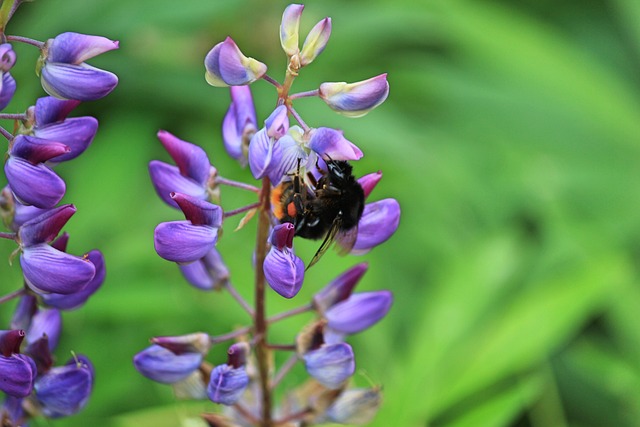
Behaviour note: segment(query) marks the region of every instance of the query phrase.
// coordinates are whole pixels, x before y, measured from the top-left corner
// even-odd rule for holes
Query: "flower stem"
[[[253,319],[254,316],[254,311],[246,301],[237,291],[233,285],[228,281],[226,281],[225,286],[227,290],[232,296],[241,306]]]
[[[274,315],[267,319],[267,324],[271,324],[292,316],[303,313],[307,312],[313,309],[313,305],[310,303],[303,306],[284,312]]]
[[[295,365],[299,361],[298,356],[295,352],[287,360],[280,368],[280,369],[276,374],[271,384],[271,389],[273,390],[291,370]]]
[[[211,336],[210,338],[212,344],[215,344],[227,341],[238,337],[248,333],[252,330],[253,326],[246,326],[241,328],[240,328],[228,333],[216,336]]]
[[[13,139],[13,135],[5,129],[4,128],[0,126],[0,134],[6,138],[8,140],[6,141],[11,141]]]
[[[296,93],[289,96],[289,99],[292,100],[300,98],[307,97],[318,96],[319,94],[319,89],[315,89],[315,90],[308,91]]]
[[[240,182],[235,181],[231,180],[218,176],[214,179],[216,184],[225,185],[233,187],[240,188],[246,190],[251,191],[255,193],[259,193],[260,189],[254,186]]]
[[[22,113],[16,114],[15,114],[4,113],[0,114],[0,119],[11,120],[26,120],[26,114]]]
[[[6,239],[13,240],[16,238],[16,234],[14,233],[0,232],[0,238],[4,238]]]
[[[262,79],[268,82],[274,86],[279,89],[282,87],[281,84],[266,74],[262,76]]]
[[[310,130],[309,126],[305,123],[295,109],[291,105],[287,105],[287,108],[289,112],[296,120],[304,130],[306,133]]]
[[[46,43],[26,37],[10,35],[12,36],[7,36],[7,41],[12,41],[19,42],[32,45],[37,47],[42,50],[45,44]]]
[[[265,279],[263,266],[267,251],[267,242],[270,225],[269,210],[270,212],[270,183],[269,179],[265,177],[262,182],[262,188],[260,194],[261,207],[259,213],[255,255],[256,253],[255,294],[255,314],[254,319],[256,339],[255,347],[261,393],[261,412],[262,427],[273,427],[271,415],[271,391],[269,385],[269,361],[270,353],[267,343],[267,330],[268,324],[266,320],[265,299]]]
[[[260,202],[256,202],[256,203],[233,210],[228,211],[224,212],[224,218],[227,218],[256,208],[260,206]]]
[[[268,347],[273,350],[288,351],[295,351],[296,349],[296,345],[294,344],[268,344]]]
[[[26,292],[24,288],[21,288],[4,296],[0,297],[0,304],[4,303],[13,299],[21,296],[25,294],[25,292]]]

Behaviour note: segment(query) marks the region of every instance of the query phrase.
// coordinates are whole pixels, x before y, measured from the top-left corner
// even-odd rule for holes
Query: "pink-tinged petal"
[[[309,64],[318,56],[322,53],[328,43],[332,27],[331,18],[327,17],[316,24],[309,33],[304,42],[300,55],[300,62],[301,66],[305,66]]]
[[[65,32],[48,41],[48,61],[72,64],[79,64],[98,55],[111,50],[118,49],[119,45],[119,41],[113,41],[105,37],[81,34],[72,32]]]
[[[154,233],[154,244],[156,252],[163,258],[170,261],[181,263],[186,263],[195,261],[203,257],[214,247],[217,240],[217,228],[200,225],[194,225],[187,221],[175,221],[162,223],[157,226]]]
[[[75,214],[76,210],[75,205],[67,204],[46,211],[40,215],[23,224],[18,232],[22,246],[30,246],[42,243],[48,243],[54,240],[58,235],[60,231],[71,217]]]
[[[14,95],[16,90],[16,84],[15,80],[10,73],[6,72],[7,73],[2,73],[0,84],[0,111],[7,107]]]
[[[197,288],[204,290],[210,290],[219,289],[226,285],[229,280],[229,271],[222,259],[218,251],[214,248],[203,258],[194,262],[189,264],[179,265],[181,271],[185,278],[189,283]]]
[[[104,263],[104,258],[101,252],[97,250],[93,250],[88,253],[88,259],[95,267],[96,273],[86,286],[79,291],[71,294],[64,294],[50,293],[41,295],[42,300],[46,305],[60,309],[67,310],[75,309],[80,307],[100,288],[104,281],[106,276],[106,271]]]
[[[31,394],[35,378],[37,374],[37,369],[35,364],[32,359],[25,355],[21,354],[14,354],[8,357],[0,355],[0,378],[3,378],[0,382],[0,390],[10,396],[19,397],[25,397]]]
[[[87,116],[67,119],[62,122],[44,126],[37,128],[33,133],[37,137],[55,141],[63,144],[69,148],[69,152],[52,158],[49,161],[57,163],[74,159],[84,152],[89,146],[93,140],[97,131],[98,125],[97,119]]]
[[[307,372],[321,384],[330,389],[336,389],[342,386],[345,381],[352,376],[355,371],[355,360],[353,351],[350,345],[345,343],[337,343],[339,344],[324,345],[305,354],[303,358]]]
[[[15,353],[19,353],[21,344],[24,339],[26,335],[25,331],[21,329],[16,330],[0,330],[0,355],[8,357]]]
[[[203,358],[202,354],[198,352],[189,352],[178,355],[163,347],[154,344],[134,356],[133,362],[136,369],[143,375],[148,378],[161,383],[171,384],[187,378],[190,374],[199,368]]]
[[[346,300],[334,305],[324,313],[328,327],[341,333],[350,334],[354,334],[370,327],[385,317],[391,307],[393,300],[393,296],[391,292],[386,290],[367,292],[353,294]]]
[[[358,233],[356,241],[350,253],[358,255],[366,253],[371,249],[389,239],[395,232],[399,224],[401,210],[398,202],[394,199],[385,199],[365,204],[363,214],[358,225]]]
[[[71,255],[57,250],[46,244],[40,244],[24,248],[20,260],[26,282],[29,287],[38,293],[45,292],[51,292],[63,294],[70,294],[82,290],[95,275],[95,267],[89,260]]]
[[[49,168],[43,164],[34,165],[23,159],[10,156],[5,165],[4,169],[7,180],[16,198],[22,203],[26,205],[31,205],[41,208],[50,208],[54,206],[61,200],[64,195],[66,190],[66,186],[63,180]]]
[[[280,27],[280,39],[281,45],[285,53],[290,57],[298,53],[299,51],[299,25],[304,6],[300,4],[292,4],[287,6],[283,14]]]
[[[206,189],[199,183],[190,178],[183,176],[180,172],[177,166],[170,165],[160,161],[154,160],[149,163],[149,171],[152,183],[159,197],[166,203],[175,208],[179,207],[170,195],[173,192],[179,192],[203,200],[207,198]]]
[[[275,109],[265,121],[265,127],[267,130],[267,135],[271,138],[279,139],[284,136],[287,132],[289,128],[289,123],[287,107],[284,105],[280,105]]]
[[[316,152],[320,157],[328,156],[334,160],[359,160],[363,155],[362,151],[355,145],[346,139],[343,135],[342,131],[324,127],[320,127],[312,131],[308,144],[309,148]]]
[[[206,57],[204,62],[206,70],[205,78],[208,83],[213,86],[222,87],[249,84],[260,78],[266,73],[267,69],[266,65],[252,58],[244,56],[233,40],[229,36],[227,39],[213,47]]]
[[[334,305],[349,298],[353,290],[368,269],[368,263],[362,263],[356,265],[343,273],[332,281],[317,293],[313,296],[313,304],[321,313]]]
[[[302,260],[294,254],[293,250],[286,248],[282,250],[277,250],[274,245],[270,250],[265,259],[263,267],[266,280],[274,291],[286,298],[293,298],[300,290],[304,280],[304,272],[305,268]]]
[[[76,100],[64,100],[49,96],[38,98],[35,107],[35,119],[36,127],[42,127],[46,125],[63,121],[67,118],[68,114],[80,104],[80,101]],[[49,138],[54,140],[57,138]]]
[[[387,73],[366,80],[349,84],[345,82],[329,82],[321,84],[319,90],[319,94],[328,106],[337,112],[350,117],[358,117],[363,116],[386,100],[389,93],[389,85],[387,79]]]
[[[269,241],[275,248],[279,250],[283,250],[286,248],[292,248],[294,235],[295,235],[295,226],[291,223],[282,223],[284,224],[279,224],[274,227],[270,235]]]
[[[43,88],[48,94],[61,99],[72,99],[82,101],[91,101],[99,99],[109,94],[118,85],[118,77],[113,73],[93,67],[84,63],[77,65],[53,62],[47,62],[41,71],[41,83]]]
[[[208,181],[211,169],[211,165],[207,155],[203,149],[196,145],[178,138],[169,132],[161,130],[157,134],[158,138],[177,165],[182,175],[186,177],[190,178],[204,186]]]
[[[52,308],[48,309],[40,308],[34,315],[30,326],[26,336],[27,343],[33,343],[43,337],[43,335],[47,337],[48,345],[50,351],[53,351],[57,346],[62,327],[62,318],[59,310]]]
[[[378,171],[358,178],[358,182],[361,186],[364,192],[365,198],[369,196],[369,195],[377,185],[379,181],[380,181],[382,177],[382,171]]]
[[[32,206],[24,205],[19,202],[14,198],[15,202],[14,207],[14,214],[13,221],[11,225],[12,230],[17,231],[21,225],[38,216],[42,214],[49,209],[43,209]],[[10,187],[7,186],[8,191],[11,192]]]
[[[12,48],[12,45],[7,43],[0,44],[0,72],[6,72],[10,71],[15,64],[16,60],[16,55]]]
[[[253,135],[250,142],[248,156],[250,169],[255,179],[260,179],[267,175],[271,172],[275,165],[278,165],[282,154],[278,147],[279,147],[267,134],[266,128],[264,128]]]
[[[223,215],[223,211],[219,206],[182,193],[177,193],[173,192],[170,196],[178,205],[185,215],[185,218],[194,225],[203,225],[213,227],[219,227],[222,225]]]
[[[19,157],[28,161],[33,164],[43,163],[54,157],[69,153],[71,152],[71,148],[62,143],[47,139],[40,138],[33,136],[19,135],[14,138],[10,152],[11,156]]]

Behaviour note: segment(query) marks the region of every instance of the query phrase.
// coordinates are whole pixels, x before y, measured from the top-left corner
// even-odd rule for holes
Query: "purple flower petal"
[[[226,364],[222,364],[215,367],[211,373],[210,381],[207,390],[207,394],[210,400],[216,403],[227,405],[232,405],[238,401],[249,383],[249,378],[244,367],[236,368]]]
[[[24,276],[28,286],[37,292],[51,292],[63,294],[70,294],[79,291],[84,288],[95,275],[95,267],[90,261],[57,250],[44,243],[24,248],[20,260]]]
[[[380,181],[382,177],[382,171],[378,171],[358,178],[358,183],[362,186],[364,193],[366,199],[369,195],[377,185],[379,181]]]
[[[192,179],[182,175],[177,167],[157,160],[154,160],[149,163],[149,171],[152,183],[158,195],[164,202],[173,207],[178,208],[177,203],[170,197],[171,193],[176,192],[186,194],[204,201],[207,197],[206,188]]]
[[[292,249],[285,248],[281,250],[276,249],[275,246],[271,248],[266,257],[263,266],[265,277],[272,289],[285,298],[292,298],[299,292],[303,284],[305,267],[303,261],[295,255]]]
[[[217,250],[214,248],[209,251],[205,257],[188,264],[178,265],[186,280],[192,285],[199,289],[206,290],[221,289],[229,280],[229,271]]]
[[[205,76],[208,83],[214,86],[222,87],[249,84],[260,78],[266,73],[267,69],[266,65],[250,57],[245,57],[232,39],[228,36],[227,39],[213,47],[206,57],[204,62],[206,70]]]
[[[400,207],[398,202],[394,199],[384,199],[382,200],[365,204],[363,214],[358,225],[358,233],[356,241],[350,253],[355,254],[364,254],[374,247],[388,240],[395,232],[399,224],[400,216]]]
[[[307,352],[303,357],[306,369],[309,374],[324,386],[330,389],[338,389],[346,380],[352,376],[355,371],[355,362],[353,350],[349,344],[343,343],[324,345],[317,349]]]
[[[15,64],[16,60],[16,55],[12,48],[12,45],[7,43],[0,44],[0,72],[6,72],[10,71]]]
[[[26,397],[31,393],[37,372],[36,366],[32,359],[25,355],[21,354],[14,354],[9,357],[0,355],[0,386],[0,390],[11,396],[18,397]]]
[[[92,368],[83,363],[77,363],[53,368],[36,380],[34,387],[37,399],[42,409],[42,414],[50,418],[56,418],[73,415],[82,409],[86,404],[91,393],[93,385],[93,377]]]
[[[5,416],[9,426],[13,425],[17,426],[22,422],[24,415],[24,410],[22,406],[23,398],[7,395],[4,400],[3,405],[0,409],[0,413],[1,413]]]
[[[28,331],[27,332],[26,339],[27,343],[34,343],[45,335],[48,339],[49,350],[54,351],[57,346],[62,327],[62,318],[60,312],[56,308],[48,309],[39,308],[33,317]]]
[[[43,164],[34,165],[23,159],[10,156],[6,163],[4,168],[8,183],[17,199],[23,204],[35,206],[39,208],[50,208],[54,206],[61,200],[65,193],[66,189],[64,181],[48,167]]]
[[[260,179],[269,174],[275,166],[279,164],[282,154],[278,147],[279,147],[267,134],[266,128],[263,128],[253,135],[250,142],[248,156],[249,164],[252,174],[256,179]]]
[[[41,71],[41,83],[45,91],[49,94],[58,98],[85,101],[90,101],[99,99],[109,94],[118,85],[118,79],[116,75],[110,72],[93,67],[84,63],[76,65],[52,62],[47,62]]]
[[[75,309],[83,305],[88,299],[92,295],[100,288],[104,281],[106,275],[106,271],[104,263],[104,258],[101,252],[97,250],[93,250],[88,253],[88,260],[94,265],[96,272],[94,276],[84,288],[77,292],[70,294],[47,293],[41,295],[42,300],[46,305],[60,309],[67,310]]]
[[[287,109],[285,105],[280,105],[275,109],[265,121],[265,127],[267,130],[267,135],[271,138],[275,138],[276,140],[284,136],[287,132],[289,128],[289,124],[288,113]]]
[[[32,136],[19,135],[14,138],[10,152],[10,155],[24,159],[35,165],[35,164],[42,163],[54,157],[70,153],[71,148],[62,143],[47,139],[40,138]]]
[[[348,299],[337,304],[328,309],[325,313],[328,327],[336,331],[348,334],[354,334],[368,328],[383,318],[389,310],[393,301],[393,294],[389,291],[378,291],[358,293],[351,295]]]
[[[222,209],[217,205],[208,202],[182,193],[173,192],[170,196],[178,205],[183,212],[186,219],[194,225],[202,225],[219,228],[222,225],[223,215]]]
[[[37,309],[37,301],[34,295],[30,294],[25,294],[20,299],[14,311],[11,321],[11,329],[28,330],[31,320]]]
[[[364,263],[358,264],[343,273],[332,281],[317,293],[313,296],[313,302],[316,308],[322,312],[334,305],[349,298],[353,290],[368,269],[368,263]]]
[[[181,263],[186,263],[195,261],[203,257],[214,247],[217,240],[217,228],[200,225],[194,225],[187,221],[175,221],[162,223],[157,226],[154,233],[154,244],[156,252],[163,258],[170,261]]]
[[[240,161],[243,166],[246,164],[246,146],[251,137],[257,130],[257,122],[256,115],[250,88],[249,86],[230,86],[231,99],[231,103],[222,123],[222,135],[225,148],[230,156],[235,159]]]
[[[296,142],[294,138],[289,135],[286,135],[275,142],[279,154],[277,162],[273,161],[269,173],[269,177],[272,185],[277,186],[282,180],[286,176],[290,173],[295,172],[299,162],[303,165],[307,158],[307,154],[301,145]]]
[[[161,129],[157,134],[158,138],[177,165],[182,175],[190,178],[203,186],[207,183],[211,172],[211,164],[205,152],[201,147],[178,138],[172,134]]]
[[[308,146],[321,157],[328,156],[334,160],[359,160],[363,155],[362,151],[351,142],[344,138],[342,131],[324,127],[321,127],[314,130],[311,135]]]
[[[49,125],[37,128],[33,133],[37,137],[60,142],[69,148],[69,152],[52,158],[50,160],[57,163],[74,159],[85,151],[94,139],[98,126],[98,121],[93,117],[78,117],[64,120],[63,122]]]
[[[321,84],[319,90],[320,97],[335,111],[350,117],[358,117],[363,116],[386,100],[389,92],[389,85],[387,79],[387,73],[366,80],[349,84],[342,82],[330,82]]]
[[[75,213],[76,209],[74,205],[68,204],[51,209],[23,224],[19,231],[19,235],[22,245],[26,247],[42,243],[48,243],[54,240],[64,226]]]
[[[7,107],[14,95],[16,90],[16,84],[15,80],[10,73],[6,72],[2,73],[0,89],[0,111]]]
[[[158,345],[154,344],[134,356],[133,362],[136,369],[143,375],[148,378],[161,383],[169,384],[177,382],[187,378],[194,371],[198,369],[203,359],[202,353],[196,352],[190,352],[178,355],[167,349]]]
[[[46,125],[64,121],[72,110],[80,104],[80,101],[76,100],[64,100],[49,96],[38,98],[35,107],[35,119],[36,127],[40,128]],[[56,140],[56,138],[47,138],[52,139]]]
[[[72,32],[65,32],[48,41],[48,61],[55,62],[73,64],[79,64],[102,53],[119,48],[119,42],[110,40],[105,37],[81,34]]]

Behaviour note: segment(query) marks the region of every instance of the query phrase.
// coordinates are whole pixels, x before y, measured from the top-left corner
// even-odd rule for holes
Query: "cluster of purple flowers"
[[[260,187],[223,178],[200,147],[162,130],[157,135],[175,164],[152,160],[148,168],[157,194],[167,204],[182,211],[185,220],[160,223],[154,233],[155,250],[162,258],[177,263],[188,283],[202,290],[228,290],[252,319],[252,324],[217,337],[203,332],[152,338],[152,344],[134,357],[135,369],[152,380],[172,385],[178,397],[210,400],[223,405],[222,412],[202,415],[210,426],[305,426],[324,423],[365,424],[373,418],[380,403],[380,387],[355,387],[351,379],[355,371],[355,354],[347,338],[372,326],[386,316],[394,299],[389,290],[354,292],[354,288],[369,268],[367,263],[359,263],[341,274],[315,293],[312,300],[297,308],[267,317],[265,305],[265,282],[282,297],[294,298],[304,284],[305,264],[294,252],[295,237],[301,235],[298,219],[306,214],[304,202],[324,192],[340,199],[340,207],[355,204],[326,178],[331,166],[337,178],[344,178],[334,166],[359,160],[364,153],[338,129],[308,126],[293,107],[294,99],[317,96],[333,110],[349,117],[361,117],[386,100],[389,90],[386,73],[357,83],[327,82],[312,91],[290,94],[292,84],[302,68],[313,62],[326,46],[331,32],[331,18],[318,21],[299,48],[299,26],[304,5],[292,4],[285,9],[280,28],[281,45],[288,58],[288,68],[282,84],[267,75],[267,65],[244,55],[230,37],[213,47],[205,57],[206,79],[210,85],[230,88],[231,104],[221,124],[225,150],[243,166],[248,165],[254,178],[261,181]],[[253,305],[246,302],[233,285],[216,244],[228,216],[244,213],[240,228],[254,218],[258,223],[258,242],[251,261],[257,270]],[[399,224],[400,208],[395,198],[364,203],[353,215],[357,225],[347,230],[332,226],[323,247],[334,241],[346,253],[363,254],[392,237]],[[301,328],[292,344],[278,345],[268,342],[268,328],[277,321],[305,312],[316,312],[315,320]],[[249,84],[261,79],[276,86],[278,97],[274,111],[259,126]],[[219,205],[221,186],[233,186],[256,193],[257,201],[251,205],[226,211]],[[272,403],[273,390],[296,364],[301,362],[311,378],[287,393],[279,405]],[[383,175],[379,171],[357,178],[357,193],[367,198]],[[236,341],[228,347],[226,362],[212,365],[205,360],[212,346],[231,340]],[[273,351],[291,351],[291,357],[273,374]],[[283,204],[283,185],[295,193]],[[344,211],[336,213],[336,225]]]
[[[92,364],[86,356],[73,353],[66,363],[56,365],[54,355],[62,329],[62,311],[78,309],[99,289],[105,278],[105,265],[102,253],[95,249],[79,257],[66,252],[69,235],[60,231],[77,210],[72,204],[58,205],[67,191],[65,181],[53,170],[56,164],[74,159],[85,151],[92,142],[97,131],[98,121],[92,117],[68,117],[81,101],[96,100],[110,93],[119,81],[114,74],[88,65],[84,61],[104,52],[118,48],[118,43],[102,37],[67,32],[45,42],[40,42],[20,36],[0,35],[3,42],[0,46],[0,111],[5,109],[15,93],[16,83],[10,72],[17,58],[9,42],[23,42],[38,47],[41,53],[37,67],[43,88],[50,96],[41,97],[22,114],[0,113],[0,119],[14,120],[14,134],[1,127],[0,132],[8,141],[8,150],[5,156],[4,170],[8,184],[0,192],[0,215],[8,232],[0,232],[0,237],[16,242],[24,281],[14,291],[0,298],[0,304],[19,299],[8,330],[0,330],[0,390],[6,395],[0,411],[0,425],[9,427],[26,426],[29,419],[39,415],[51,418],[65,417],[76,413],[86,405],[93,387],[94,372]],[[0,8],[0,28],[4,29],[21,1],[7,1]]]

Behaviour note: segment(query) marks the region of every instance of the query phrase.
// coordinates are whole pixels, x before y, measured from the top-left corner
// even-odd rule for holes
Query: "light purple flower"
[[[182,193],[203,200],[207,199],[207,184],[210,178],[216,174],[215,168],[211,165],[207,156],[203,149],[196,145],[180,139],[166,131],[160,130],[157,135],[159,139],[174,161],[177,166],[173,166],[163,162],[155,160],[149,163],[149,170],[152,182],[157,193],[165,203],[177,208],[177,203],[169,196],[173,192]]]
[[[302,260],[295,255],[292,244],[295,232],[293,224],[289,223],[285,223],[275,226],[270,237],[271,247],[265,259],[263,267],[266,280],[274,291],[286,298],[292,298],[299,292],[302,286],[304,278],[304,264]]]
[[[44,336],[47,337],[50,351],[54,351],[57,346],[62,327],[62,318],[59,310],[52,308],[51,309],[39,308],[33,317],[26,335],[26,340],[30,345]]]
[[[215,367],[211,374],[209,383],[207,389],[207,395],[213,402],[227,405],[231,405],[238,401],[250,381],[245,368],[247,355],[249,351],[249,347],[247,343],[241,342],[230,346],[227,353],[228,357],[227,363]]]
[[[363,116],[386,100],[389,92],[389,86],[386,72],[370,79],[354,83],[338,82],[329,82],[321,84],[319,90],[320,98],[324,100],[327,105],[335,111],[349,117],[358,117]]]
[[[212,48],[205,58],[204,62],[206,70],[205,76],[206,80],[210,85],[220,87],[243,85],[249,84],[260,78],[266,73],[267,69],[266,65],[252,58],[244,56],[234,41],[229,36],[224,41],[219,43]]]
[[[349,344],[345,343],[338,343],[336,344],[325,344],[316,349],[309,351],[303,355],[304,364],[307,372],[321,384],[330,389],[338,389],[346,380],[352,376],[355,370],[355,362],[353,350]]]
[[[358,178],[358,182],[362,188],[366,199],[369,195],[377,185],[379,181],[380,181],[382,177],[382,171],[376,171],[378,172],[371,173]]]
[[[202,258],[191,263],[179,265],[180,270],[188,282],[197,288],[204,290],[217,290],[225,286],[229,280],[229,271],[227,267],[224,263],[219,252],[214,247]]]
[[[36,398],[41,406],[43,415],[52,418],[56,418],[73,415],[81,410],[87,403],[93,387],[94,372],[92,366],[87,358],[82,356],[71,360],[65,365],[53,368],[36,380],[34,387]]]
[[[365,292],[352,294],[349,298],[330,307],[324,314],[327,321],[327,326],[334,331],[344,334],[355,334],[370,327],[379,321],[388,313],[393,301],[393,296],[391,292],[386,290],[379,291]]]
[[[247,152],[250,139],[257,130],[257,119],[250,88],[249,86],[230,86],[231,103],[222,123],[222,135],[225,148],[230,156],[240,162],[243,166],[247,164]]]
[[[83,62],[102,53],[119,48],[119,43],[103,37],[67,32],[48,40],[43,50],[41,57],[42,67],[40,71],[42,86],[47,93],[58,98],[85,101],[95,100],[104,97],[114,89],[118,82],[117,76],[110,72],[93,67]]]
[[[320,127],[312,131],[311,136],[308,143],[308,147],[317,153],[321,157],[329,156],[333,160],[359,160],[363,155],[362,151],[354,144],[344,138],[342,131],[324,127]]]
[[[204,257],[217,243],[218,230],[222,223],[223,212],[220,207],[182,193],[171,193],[171,196],[183,212],[187,221],[177,221],[161,223],[156,228],[154,234],[154,244],[156,252],[163,258],[173,262],[182,263],[192,262]]]
[[[331,18],[327,17],[316,24],[311,30],[307,36],[300,52],[300,66],[302,67],[309,64],[318,56],[322,53],[328,43],[332,27]]]
[[[203,359],[203,355],[199,352],[188,352],[176,354],[168,349],[156,344],[154,344],[134,356],[133,362],[136,369],[143,375],[148,378],[161,383],[170,384],[180,381],[186,378],[193,372],[198,369]]]
[[[16,55],[12,48],[12,45],[8,43],[0,44],[0,71],[5,73],[11,70],[15,64],[16,60]]]
[[[321,312],[324,312],[334,305],[349,298],[353,290],[368,269],[367,262],[358,264],[346,271],[336,278],[313,296],[313,303],[315,308]]]
[[[289,123],[287,107],[284,105],[279,105],[270,115],[265,121],[265,127],[267,130],[267,135],[271,138],[278,139],[284,136],[287,132],[289,128]]]
[[[366,253],[374,247],[386,241],[394,234],[398,227],[400,218],[400,207],[397,200],[389,198],[370,203],[365,204],[363,214],[358,224],[358,234],[355,243],[351,249],[350,253],[357,255]],[[341,244],[340,235],[336,239],[336,243]]]
[[[7,43],[0,44],[0,110],[3,110],[10,102],[16,90],[16,82],[9,72],[15,63],[16,57],[11,45]]]
[[[281,45],[286,54],[290,57],[298,53],[299,51],[299,25],[304,5],[298,4],[291,4],[286,7],[283,13],[280,28],[280,39]]]
[[[276,141],[268,136],[266,127],[255,133],[251,139],[248,153],[248,157],[250,169],[254,178],[259,179],[269,175],[272,170],[279,164],[282,154]]]

